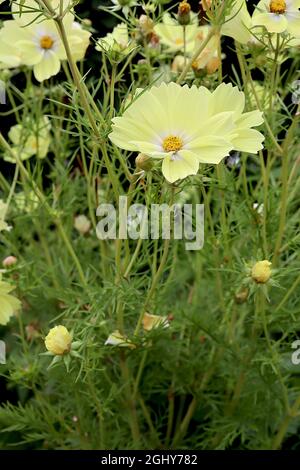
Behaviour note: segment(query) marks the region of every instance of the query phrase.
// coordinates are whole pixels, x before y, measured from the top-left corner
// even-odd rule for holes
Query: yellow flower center
[[[282,14],[284,14],[286,11],[286,4],[285,0],[271,0],[269,8],[271,13]]]
[[[170,135],[164,139],[162,146],[163,146],[164,151],[169,152],[176,152],[183,148],[183,142],[181,138],[173,135]]]
[[[175,44],[178,45],[182,45],[184,41],[182,40],[184,39],[178,38],[175,39]]]
[[[47,36],[43,36],[40,40],[40,44],[41,48],[46,50],[51,49],[54,43],[53,39],[49,36],[45,35]]]

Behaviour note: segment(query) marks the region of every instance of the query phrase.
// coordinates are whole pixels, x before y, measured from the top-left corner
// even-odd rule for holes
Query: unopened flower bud
[[[190,16],[191,8],[190,4],[186,1],[184,0],[179,4],[178,13],[178,21],[180,25],[185,26],[189,24],[190,22]]]
[[[241,290],[237,292],[236,291],[235,297],[235,301],[237,304],[241,304],[245,302],[248,298],[249,294],[249,289],[247,288],[245,288]]]
[[[55,355],[63,355],[69,353],[71,348],[72,341],[72,337],[68,330],[62,325],[58,325],[51,329],[45,339],[45,343],[46,349],[50,352]]]
[[[86,18],[82,19],[82,24],[87,27],[91,27],[92,26],[92,22],[89,18]]]
[[[142,153],[139,153],[135,160],[136,166],[139,170],[148,171],[150,171],[153,167],[153,163],[151,157],[148,156]]]
[[[263,67],[266,63],[268,59],[267,59],[266,55],[262,54],[258,55],[255,59],[254,58],[255,64],[258,68]]]
[[[210,59],[206,66],[206,70],[208,74],[212,74],[216,72],[219,68],[221,63],[220,59],[218,57],[214,57]]]
[[[153,20],[146,15],[142,14],[144,15],[141,15],[138,21],[139,25],[139,28],[142,34],[147,37],[148,36],[153,32],[154,25]]]
[[[89,219],[84,215],[80,215],[75,217],[74,224],[75,229],[80,233],[84,235],[85,234],[89,232],[91,228],[91,223]]]
[[[202,78],[206,75],[206,71],[205,68],[200,67],[199,64],[198,60],[197,59],[192,62],[192,69],[196,78]]]
[[[184,68],[185,64],[185,60],[184,56],[180,55],[176,55],[173,61],[171,66],[171,70],[176,73],[181,72]]]
[[[149,44],[152,49],[157,49],[159,45],[160,41],[160,39],[158,35],[154,32],[152,32],[150,36],[150,39]]]
[[[5,258],[2,263],[3,265],[3,267],[10,267],[16,264],[17,262],[17,258],[14,256],[9,256]]]
[[[115,346],[128,348],[131,349],[135,349],[136,345],[133,343],[126,337],[119,332],[119,330],[115,330],[114,332],[110,334],[105,343],[105,345]]]
[[[252,268],[251,274],[252,278],[256,283],[261,284],[267,283],[271,276],[272,272],[270,266],[271,268],[272,263],[267,260],[263,260],[256,263],[255,264]]]
[[[148,313],[144,313],[143,319],[142,321],[144,330],[149,331],[160,326],[165,327],[169,327],[170,325],[167,317],[155,315],[152,315]]]
[[[38,323],[34,322],[33,322],[29,324],[25,327],[26,335],[26,337],[27,341],[31,341],[40,336]]]

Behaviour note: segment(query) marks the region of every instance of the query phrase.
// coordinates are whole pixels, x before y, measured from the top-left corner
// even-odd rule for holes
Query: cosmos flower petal
[[[266,12],[264,13],[260,13],[254,16],[253,19],[253,25],[256,26],[265,26],[268,31],[270,32],[279,33],[283,32],[287,29],[288,23],[286,18],[285,15],[279,15],[274,13]]]
[[[240,43],[245,44],[250,41],[252,36],[250,31],[252,24],[252,20],[247,8],[245,0],[237,0],[234,4],[232,9],[229,15],[225,17],[225,22],[222,26],[221,33],[224,35],[231,37]]]
[[[159,155],[162,153],[162,155],[165,155],[165,153],[163,153],[159,150],[162,148],[158,145],[150,142],[142,141],[133,141],[128,143],[132,144],[130,143],[134,144],[134,145],[139,152],[154,156]]]
[[[0,321],[0,325],[5,325],[9,322],[10,318],[13,314],[13,310],[12,306],[10,302],[5,295],[1,295],[1,310]]]
[[[237,116],[243,112],[245,104],[245,97],[244,93],[240,91],[237,87],[232,86],[232,84],[221,83],[212,94],[212,98],[211,107],[212,115],[220,112],[231,111]]]
[[[181,150],[175,155],[169,155],[164,158],[162,165],[162,172],[167,181],[172,183],[178,180],[186,177],[190,175],[194,175],[198,172],[199,166],[199,161],[196,155],[192,152],[188,150]]]
[[[31,36],[30,32],[25,28],[20,27],[16,21],[12,20],[6,20],[8,21],[4,21],[3,26],[1,29],[1,39],[3,39],[5,43],[10,44],[15,44],[20,41],[23,40],[29,40]]]
[[[286,16],[288,22],[287,31],[293,36],[300,37],[300,12],[296,12],[298,13],[287,13]]]
[[[252,127],[261,125],[264,121],[263,117],[263,113],[257,110],[245,113],[236,121],[236,125],[239,127]]]
[[[171,99],[168,106],[170,117],[171,128],[174,129],[176,126],[189,128],[189,133],[196,131],[206,122],[209,117],[209,103],[211,96],[207,89],[203,87],[197,88],[195,85],[190,88],[186,85],[178,88],[174,83],[177,90],[177,99]],[[174,85],[173,87],[175,92]]]
[[[135,122],[131,119],[124,119],[119,117],[113,119],[114,125],[112,133],[109,136],[110,140],[116,145],[126,150],[135,150],[138,148],[132,143],[136,140],[154,143],[161,140],[159,135],[146,123],[141,120]]]
[[[1,281],[0,277],[0,306],[1,304],[0,313],[0,325],[6,325],[10,319],[11,316],[20,309],[21,305],[20,301],[12,295],[8,294],[13,290],[13,286],[5,282]]]
[[[135,122],[140,121],[142,116],[144,122],[150,127],[154,129],[160,129],[163,127],[167,127],[169,120],[166,111],[161,104],[161,103],[154,93],[153,94],[148,90],[140,96],[125,112],[123,115],[131,119]]]
[[[61,66],[60,61],[56,54],[50,50],[48,50],[48,51],[44,53],[44,57],[43,58],[39,63],[34,66],[34,74],[36,79],[40,82],[50,78],[52,76],[56,75],[59,71]]]
[[[234,147],[231,141],[225,139],[216,135],[212,135],[208,136],[204,136],[192,142],[193,143],[189,146],[197,156],[198,161],[202,163],[217,164],[225,157],[229,154],[229,153]]]
[[[300,7],[300,0],[287,0],[287,12],[292,11],[297,11]]]
[[[245,152],[256,153],[263,148],[262,141],[263,143],[264,138],[263,134],[258,131],[254,129],[239,129],[237,136],[232,139],[235,151],[236,150]]]
[[[21,48],[22,52],[21,57],[22,57],[22,61],[25,65],[32,66],[37,64],[42,60],[43,56],[43,50],[36,45],[33,41],[25,40],[23,40],[18,42],[18,47]]]
[[[205,135],[209,134],[218,135],[222,135],[223,137],[230,134],[233,130],[235,126],[233,116],[234,118],[234,111],[227,111],[225,112],[221,112],[211,117],[205,124],[205,129],[204,131]]]

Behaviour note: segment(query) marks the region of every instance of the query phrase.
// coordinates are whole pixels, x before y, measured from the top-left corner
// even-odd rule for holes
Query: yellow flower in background
[[[253,265],[251,272],[251,276],[253,280],[257,283],[262,284],[264,284],[268,282],[272,274],[271,265],[273,264],[267,260],[263,260],[258,262]]]
[[[32,67],[36,79],[41,82],[57,74],[60,70],[62,60],[66,60],[66,55],[65,50],[54,21],[42,16],[41,13],[33,10],[38,10],[38,3],[33,0],[27,0],[20,11],[13,5],[14,19],[10,20],[4,22],[0,34],[2,41],[2,45],[0,48],[0,62],[1,66],[12,67],[19,65],[24,65]],[[73,13],[69,12],[64,15],[64,25],[71,51],[75,60],[79,60],[83,58],[89,43],[90,32],[85,31],[75,22]],[[9,49],[13,46],[13,54],[11,60],[6,50],[6,44]],[[59,0],[52,0],[53,7],[58,8],[59,4]],[[70,2],[66,1],[64,6],[68,6]]]
[[[11,128],[8,135],[12,143],[13,143],[12,150],[17,153],[18,157],[22,160],[26,160],[34,155],[42,159],[46,157],[48,152],[51,139],[50,133],[51,127],[50,121],[46,116],[42,116],[38,121],[32,121],[26,120],[24,125],[18,124]],[[4,156],[4,160],[14,163],[17,161],[8,154]]]
[[[6,37],[4,27],[0,31],[0,70],[19,67],[22,64],[21,53],[19,49],[15,47],[14,43],[10,44],[5,41]]]
[[[231,37],[237,41],[242,44],[246,44],[251,40],[252,36],[250,30],[252,26],[252,20],[247,8],[246,0],[238,0],[234,3],[230,14],[225,17],[225,21],[221,29],[221,34],[227,36]]]
[[[45,343],[46,349],[50,352],[55,355],[63,355],[69,353],[71,349],[72,340],[72,336],[65,326],[61,326],[63,325],[58,325],[51,329],[45,339]]]
[[[167,51],[172,52],[184,51],[184,36],[183,27],[179,25],[177,20],[171,17],[170,13],[165,13],[162,18],[162,22],[155,25],[154,29],[155,33],[159,36],[161,44],[167,47]],[[196,14],[191,14],[191,23],[185,27],[186,31],[186,53],[192,53],[195,47],[195,41],[197,33],[202,30],[198,25],[198,20]]]
[[[3,231],[10,231],[11,229],[11,227],[7,224],[5,220],[8,208],[7,204],[2,200],[0,198],[0,232]]]
[[[74,227],[79,233],[83,235],[89,232],[91,228],[91,223],[89,219],[84,215],[79,215],[75,217],[74,222]]]
[[[2,280],[1,272],[0,274],[0,325],[6,325],[9,321],[13,314],[19,310],[21,306],[21,302],[16,298],[9,293],[15,288]]]
[[[166,328],[170,326],[169,322],[167,317],[163,316],[154,315],[147,313],[145,313],[142,321],[144,330],[149,331],[160,326]]]
[[[136,345],[129,340],[117,330],[114,331],[114,332],[110,334],[105,343],[105,345],[109,345],[114,346],[123,347],[131,349],[135,349]]]
[[[218,59],[216,63],[220,64],[218,58],[218,46],[219,40],[216,35],[212,37],[207,45],[197,58],[193,61],[192,67],[194,71],[198,71],[204,69],[210,70],[210,65]],[[212,27],[207,26],[203,26],[196,36],[195,41],[195,51],[199,48],[202,42],[205,41]]]
[[[115,59],[125,58],[134,48],[135,46],[134,42],[130,39],[126,23],[121,23],[113,29],[112,33],[108,33],[105,37],[98,39],[96,47],[96,51],[103,51],[112,54]]]
[[[300,0],[261,0],[257,5],[252,17],[253,26],[263,26],[271,33],[281,33],[286,32],[295,37],[300,37]]]
[[[122,117],[114,117],[110,140],[116,145],[126,150],[139,152],[162,160],[162,172],[166,179],[171,183],[197,173],[200,163],[217,164],[233,149],[256,153],[262,147],[263,135],[250,127],[259,125],[263,122],[261,113],[257,111],[243,114],[245,99],[244,93],[231,85],[222,84],[212,94],[207,88],[194,86],[190,88],[186,85],[182,87],[174,83],[163,84],[158,87],[153,87],[143,93],[127,108]]]
[[[108,7],[111,11],[115,11],[122,10],[123,13],[127,18],[130,8],[138,5],[138,2],[135,0],[111,0],[114,6]]]

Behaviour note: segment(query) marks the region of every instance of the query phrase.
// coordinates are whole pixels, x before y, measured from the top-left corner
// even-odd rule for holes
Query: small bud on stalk
[[[178,21],[180,25],[185,26],[189,24],[190,22],[191,14],[190,16],[191,10],[191,8],[190,4],[186,1],[184,1],[179,4],[178,13]]]
[[[137,169],[145,171],[149,171],[153,168],[153,164],[152,159],[148,156],[142,153],[141,153],[136,157],[135,161]]]
[[[5,258],[2,263],[4,268],[9,267],[10,267],[16,264],[17,262],[17,258],[14,256],[9,256]]]
[[[236,291],[235,297],[235,301],[237,304],[241,304],[247,301],[249,294],[249,289],[247,288],[243,288],[243,289],[237,292]]]

